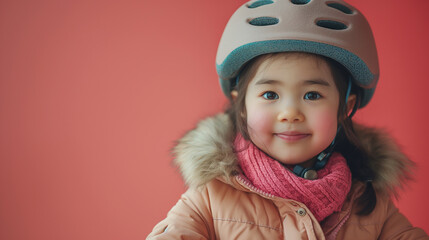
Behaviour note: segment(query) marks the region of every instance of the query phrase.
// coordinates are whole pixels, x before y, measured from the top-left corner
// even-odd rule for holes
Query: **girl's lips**
[[[276,133],[275,135],[280,138],[287,141],[297,141],[307,137],[311,135],[310,134],[297,132],[284,132],[280,133]]]

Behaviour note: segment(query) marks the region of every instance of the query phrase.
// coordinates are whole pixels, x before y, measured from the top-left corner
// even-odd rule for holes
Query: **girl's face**
[[[339,105],[339,94],[329,67],[325,61],[316,57],[292,53],[285,57],[281,56],[266,60],[259,66],[255,76],[249,83],[246,93],[245,103],[247,114],[247,121],[248,131],[251,141],[260,149],[275,159],[285,164],[300,164],[305,167],[310,167],[312,163],[311,159],[328,147],[335,137],[337,129],[337,113]]]

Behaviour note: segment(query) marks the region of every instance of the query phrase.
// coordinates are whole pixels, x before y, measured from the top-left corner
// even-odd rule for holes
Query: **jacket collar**
[[[198,187],[203,185],[215,178],[220,178],[228,182],[230,178],[238,173],[239,169],[236,157],[232,147],[233,135],[233,128],[228,116],[225,114],[219,114],[201,121],[196,128],[186,133],[184,137],[179,140],[177,145],[173,150],[175,157],[175,162],[178,166],[187,185],[191,187]],[[390,136],[382,130],[355,124],[355,131],[363,144],[370,154],[369,165],[376,174],[373,183],[375,190],[380,193],[396,194],[395,188],[402,186],[403,181],[410,178],[413,164],[400,150],[398,146]]]

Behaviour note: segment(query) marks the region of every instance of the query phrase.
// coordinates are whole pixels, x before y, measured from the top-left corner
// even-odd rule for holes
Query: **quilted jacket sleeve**
[[[409,239],[429,239],[428,235],[421,229],[416,227],[413,227],[406,217],[400,213],[393,203],[390,199],[386,209],[388,213],[387,218],[383,225],[379,239]]]
[[[183,194],[178,202],[169,212],[166,218],[156,225],[153,230],[146,239],[215,239],[213,228],[212,215],[209,206],[208,195],[206,189],[197,190],[193,189],[189,189],[186,193]]]

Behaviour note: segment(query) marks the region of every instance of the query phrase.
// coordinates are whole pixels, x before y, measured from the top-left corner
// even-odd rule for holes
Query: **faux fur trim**
[[[239,169],[236,157],[232,147],[233,135],[233,128],[228,116],[225,114],[219,114],[201,121],[194,130],[189,131],[184,137],[179,140],[177,146],[172,150],[175,157],[175,162],[178,166],[187,185],[191,187],[198,187],[203,185],[215,178],[221,177],[227,181],[232,176],[239,172]],[[400,150],[398,146],[390,136],[385,132],[379,129],[366,127],[361,125],[355,125],[355,131],[370,154],[369,164],[376,174],[373,184],[376,191],[380,193],[392,193],[396,195],[395,189],[403,184],[404,180],[410,179],[413,164]]]
[[[355,124],[354,128],[357,135],[364,147],[370,155],[369,164],[370,168],[374,171],[375,177],[373,181],[373,185],[376,191],[395,195],[395,197],[398,197],[397,188],[401,188],[407,180],[412,180],[413,172],[415,165],[400,149],[398,145],[390,135],[385,130]]]
[[[179,167],[183,177],[187,185],[197,187],[201,186],[218,177],[225,176],[228,180],[238,169],[237,161],[232,146],[232,140],[234,139],[232,127],[228,116],[224,114],[219,114],[202,121],[197,125],[196,129],[190,131],[181,139],[173,150],[173,153],[176,157],[175,162]]]

